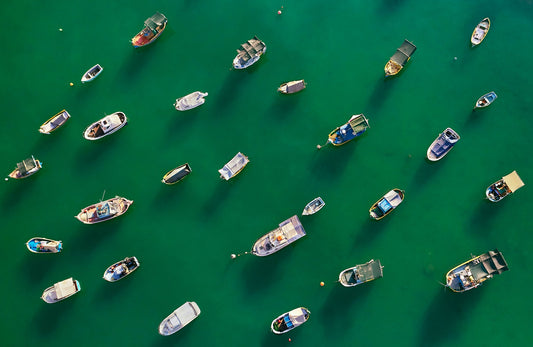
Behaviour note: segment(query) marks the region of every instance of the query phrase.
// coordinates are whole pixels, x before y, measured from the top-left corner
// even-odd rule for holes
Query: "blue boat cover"
[[[293,327],[293,323],[291,321],[289,316],[287,314],[284,318],[284,320],[288,328],[292,328]]]
[[[392,208],[391,204],[385,199],[383,199],[378,203],[378,207],[385,213]]]
[[[110,210],[109,205],[106,201],[106,203],[97,205],[96,210],[96,211],[98,218],[101,218],[106,217],[110,215]]]

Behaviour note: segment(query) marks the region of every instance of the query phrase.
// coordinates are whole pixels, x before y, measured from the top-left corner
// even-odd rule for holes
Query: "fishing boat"
[[[188,324],[193,320],[197,318],[201,312],[199,306],[194,302],[186,302],[174,311],[160,323],[159,329],[159,333],[164,336],[167,336],[173,334],[181,329]]]
[[[31,239],[26,243],[28,250],[34,253],[57,253],[61,252],[62,248],[62,241],[56,241],[51,239],[39,237],[35,237]]]
[[[70,114],[65,110],[62,110],[49,119],[39,127],[39,132],[45,134],[49,134],[58,128],[62,125],[70,118]]]
[[[493,202],[497,202],[501,200],[511,193],[513,193],[520,188],[524,186],[523,182],[515,170],[496,182],[490,185],[486,190],[486,196],[489,200]]]
[[[260,256],[267,256],[278,251],[293,242],[306,235],[306,233],[301,223],[296,215],[295,215],[279,224],[279,227],[271,231],[257,240],[253,246],[251,253]]]
[[[475,28],[471,36],[471,41],[472,47],[479,45],[484,39],[488,32],[490,28],[490,19],[488,18],[484,18]]]
[[[412,55],[416,50],[416,46],[409,41],[405,39],[401,46],[397,49],[395,53],[386,64],[384,69],[386,77],[395,75],[399,73],[403,68]]]
[[[44,291],[41,297],[46,303],[55,303],[67,298],[73,295],[81,290],[80,283],[72,278],[65,279],[67,280],[56,283],[52,286],[44,290]]]
[[[100,139],[117,131],[123,127],[127,124],[127,119],[126,115],[122,112],[115,112],[114,114],[108,115],[101,119],[95,122],[88,126],[84,132],[84,138],[88,140],[96,140]]]
[[[132,45],[136,48],[140,47],[145,46],[155,41],[165,29],[167,24],[167,18],[162,14],[157,12],[147,19],[144,23],[144,27],[132,40]]]
[[[358,114],[351,117],[347,123],[333,130],[329,135],[326,144],[330,143],[335,146],[339,146],[344,144],[363,134],[369,127],[368,119],[362,114]],[[323,146],[318,145],[317,148],[321,148]]]
[[[379,220],[383,218],[391,212],[403,201],[404,197],[404,191],[397,189],[393,189],[388,192],[371,207],[369,211],[370,217],[376,220]]]
[[[380,260],[376,261],[372,259],[366,263],[354,266],[344,270],[339,274],[339,281],[343,286],[347,287],[351,287],[359,285],[363,283],[371,281],[375,279],[383,277],[383,267],[380,262]]]
[[[433,142],[429,147],[427,151],[427,158],[431,161],[437,161],[441,159],[452,149],[455,144],[459,141],[460,137],[454,130],[450,128],[446,128]]]
[[[196,91],[192,93],[180,98],[178,98],[174,104],[174,106],[176,110],[183,111],[189,110],[199,106],[205,103],[205,101],[204,97],[208,96],[208,92],[204,93],[199,91]]]
[[[42,164],[39,160],[35,159],[32,154],[32,157],[26,159],[21,162],[17,163],[17,166],[8,176],[15,179],[20,179],[25,178],[32,175],[38,171],[42,168]]]
[[[238,54],[233,61],[233,67],[236,69],[244,69],[250,66],[259,60],[261,56],[265,52],[267,48],[264,42],[258,39],[256,35],[254,38],[241,45],[241,49],[237,49]]]
[[[498,274],[508,270],[508,266],[503,256],[503,254],[496,249],[493,250],[475,257],[468,261],[450,270],[446,275],[446,287],[448,287],[455,292],[463,292],[477,287],[487,280]]]
[[[104,279],[110,282],[114,282],[119,280],[125,277],[130,274],[138,268],[140,264],[136,257],[126,257],[126,258],[108,267],[104,273],[103,276]]]
[[[271,331],[276,334],[282,334],[287,332],[301,325],[306,322],[309,318],[311,313],[306,307],[300,307],[283,314],[274,319],[271,324]]]
[[[325,206],[325,203],[321,197],[317,197],[307,204],[304,209],[302,213],[302,215],[311,215],[317,212]]]
[[[96,78],[103,70],[103,66],[102,68],[99,64],[97,64],[92,67],[82,76],[81,81],[82,83],[89,82]]]
[[[81,212],[74,217],[85,224],[93,224],[101,222],[112,219],[121,215],[125,213],[133,202],[133,201],[119,196],[115,196],[115,197],[89,206],[81,210]]]
[[[479,108],[483,108],[488,106],[497,98],[497,94],[493,91],[489,92],[490,93],[485,94],[478,99],[475,104],[474,109]]]
[[[283,94],[290,94],[298,92],[306,88],[306,84],[304,80],[302,79],[303,80],[298,80],[286,82],[280,85],[278,89],[279,92]]]
[[[238,152],[233,158],[218,171],[223,179],[228,180],[233,177],[240,173],[245,166],[249,163],[249,158],[240,152]]]
[[[162,180],[163,183],[170,185],[174,184],[182,180],[183,179],[192,172],[192,171],[188,163],[186,163],[182,165],[172,170],[171,170],[165,174]]]

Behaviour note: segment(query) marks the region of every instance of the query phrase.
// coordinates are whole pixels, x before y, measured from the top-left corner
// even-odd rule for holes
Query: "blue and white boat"
[[[104,279],[110,282],[114,282],[119,280],[125,277],[130,274],[138,268],[140,264],[136,257],[128,257],[116,263],[107,268],[103,275]]]
[[[497,202],[501,200],[507,196],[513,193],[517,190],[525,185],[521,178],[519,176],[515,170],[496,182],[490,185],[486,190],[486,196],[489,200],[493,202]]]
[[[347,123],[333,130],[329,135],[326,144],[331,143],[335,146],[339,146],[344,144],[363,134],[369,127],[368,119],[362,114],[358,114],[351,117]],[[318,145],[317,147],[319,150],[322,146]]]
[[[441,159],[450,151],[460,138],[460,137],[452,128],[447,128],[437,137],[429,147],[427,151],[427,158],[431,161],[437,161]]]
[[[276,334],[282,334],[287,332],[301,325],[306,322],[309,318],[311,313],[306,307],[300,307],[283,314],[274,319],[271,324],[271,331]]]
[[[79,220],[85,224],[93,224],[101,222],[115,218],[125,213],[129,208],[133,201],[119,196],[115,196],[115,197],[89,206],[81,210],[79,214],[74,217]]]
[[[48,303],[55,303],[65,299],[73,295],[81,290],[81,287],[79,282],[71,277],[67,279],[57,283],[45,289],[41,297],[44,302]]]
[[[383,267],[380,262],[380,260],[375,261],[373,259],[364,264],[357,265],[353,267],[343,270],[339,275],[339,281],[343,286],[348,287],[356,286],[366,282],[372,281],[372,280],[383,277]]]
[[[61,252],[62,248],[62,241],[57,241],[50,239],[39,237],[35,237],[31,239],[26,243],[28,250],[34,253],[57,253]]]
[[[497,98],[497,94],[493,91],[489,92],[490,93],[485,94],[478,99],[475,104],[474,109],[479,108],[483,108],[488,106]]]
[[[397,189],[393,189],[387,193],[371,207],[369,211],[370,217],[376,220],[379,220],[383,218],[391,212],[403,201],[404,197],[404,191]]]

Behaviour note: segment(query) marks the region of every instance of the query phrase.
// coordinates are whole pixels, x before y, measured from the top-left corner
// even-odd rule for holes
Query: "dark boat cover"
[[[22,175],[26,174],[29,171],[35,168],[37,165],[34,158],[33,157],[31,158],[25,159],[24,161],[17,164],[17,168]]]
[[[241,45],[242,50],[241,48],[237,50],[239,54],[240,54],[244,53],[240,58],[241,61],[245,62],[252,58],[256,53],[263,51],[266,46],[262,41],[257,38],[257,36],[254,36],[254,38]]]
[[[501,252],[496,249],[483,254],[479,257],[479,261],[477,264],[469,266],[474,278],[477,280],[496,274],[500,274],[505,271],[509,270],[506,262]]]
[[[416,49],[416,46],[407,40],[404,40],[403,44],[399,47],[394,55],[390,59],[403,67],[404,65],[409,59]]]

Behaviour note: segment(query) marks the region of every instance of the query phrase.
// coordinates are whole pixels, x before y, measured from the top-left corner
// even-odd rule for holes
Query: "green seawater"
[[[1,63],[0,161],[6,177],[18,162],[32,155],[43,162],[43,169],[29,179],[0,181],[2,248],[0,329],[2,346],[523,346],[531,343],[532,227],[529,194],[533,181],[533,166],[529,149],[533,124],[531,82],[533,7],[532,0],[478,0],[270,1],[27,1],[5,0],[1,9],[3,24]],[[448,269],[495,247],[503,253],[511,269],[468,293],[456,294],[440,286]],[[255,240],[301,210],[318,195],[327,203],[317,215],[299,217],[308,235],[265,259],[245,254],[232,261],[230,254],[249,251]],[[82,208],[99,201],[105,190],[105,198],[121,195],[135,202],[122,217],[96,225],[84,225],[72,217]],[[357,113],[364,113],[372,126],[363,136],[341,147],[315,148],[325,143],[329,132]],[[378,258],[384,266],[384,278],[353,288],[343,288],[337,281],[340,270]],[[175,336],[159,336],[159,322],[186,301],[196,301],[203,313]],[[115,111],[125,111],[130,124],[96,143],[83,139],[82,132],[89,124]],[[150,46],[135,50],[128,41],[142,28],[144,20],[159,10],[169,19],[167,30]],[[267,52],[254,66],[242,71],[231,69],[236,47],[256,35],[267,44]],[[270,332],[270,323],[276,316],[303,305],[312,312],[308,323],[280,337]],[[485,200],[486,187],[516,169],[526,186],[497,204]],[[405,190],[405,202],[378,223],[367,216],[371,205],[393,187]],[[448,126],[457,131],[462,138],[445,158],[433,164],[426,159],[427,147]],[[406,38],[419,48],[399,76],[384,80],[383,66]],[[82,292],[51,306],[39,299],[44,289],[71,276],[80,281]],[[134,274],[114,284],[101,279],[105,268],[127,256],[136,256],[142,265]],[[31,254],[24,243],[35,235],[64,241],[61,254]],[[217,171],[239,151],[250,157],[250,164],[234,179],[222,182]],[[197,90],[209,93],[205,105],[185,113],[173,109],[175,99]],[[40,135],[37,130],[42,123],[65,107],[73,117],[52,135]],[[167,171],[188,161],[193,173],[177,185],[167,186],[159,181]],[[480,46],[470,48],[471,30],[485,17],[491,17],[492,28]],[[293,95],[278,95],[277,88],[282,82],[304,78],[308,89]],[[476,98],[494,89],[499,97],[490,107],[472,112]],[[105,69],[92,83],[80,84],[81,75],[97,62]]]

